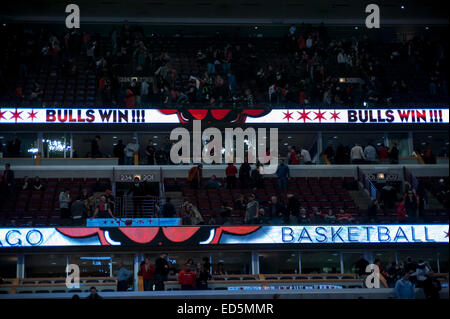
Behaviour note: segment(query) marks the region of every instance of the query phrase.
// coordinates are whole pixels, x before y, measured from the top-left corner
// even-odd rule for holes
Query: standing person
[[[70,213],[69,206],[71,202],[71,198],[70,194],[69,189],[66,188],[64,191],[59,194],[60,217],[60,218],[65,221],[67,221],[70,217]]]
[[[94,158],[101,158],[102,156],[101,152],[100,151],[100,144],[99,146],[100,141],[100,137],[98,134],[91,142],[91,157]]]
[[[298,156],[296,148],[295,146],[292,146],[289,155],[289,159],[288,163],[291,165],[296,165],[300,164],[299,154]]]
[[[387,163],[389,158],[389,151],[387,147],[383,144],[381,144],[377,151],[378,155],[378,156],[380,163]]]
[[[81,226],[83,223],[83,219],[86,218],[87,214],[87,200],[83,200],[79,197],[71,206],[72,225],[76,226]]]
[[[143,217],[142,200],[144,199],[142,198],[145,194],[145,191],[143,186],[138,177],[134,177],[134,181],[129,190],[127,194],[128,197],[132,193],[132,197],[134,214],[136,214],[136,216]]]
[[[391,149],[389,153],[389,159],[391,164],[399,164],[399,149],[398,151],[397,143],[394,143],[392,148]]]
[[[192,261],[188,261],[185,265],[185,269],[181,270],[178,275],[178,282],[180,283],[182,291],[183,290],[194,290],[196,286],[197,282],[197,276],[193,270],[192,267]]]
[[[125,145],[124,145],[122,140],[120,139],[116,145],[114,145],[113,152],[114,156],[118,158],[118,165],[124,165],[125,153]]]
[[[134,155],[138,153],[139,151],[139,145],[136,137],[132,137],[132,142],[128,143],[125,149],[125,165],[133,165],[134,161]]]
[[[407,271],[401,278],[396,281],[394,290],[395,294],[398,299],[415,299],[415,285],[409,280],[410,278],[411,273]]]
[[[246,207],[245,223],[249,224],[253,224],[257,223],[258,219],[259,208],[259,204],[256,200],[256,196],[254,194],[250,194],[248,197],[248,203]]]
[[[364,257],[364,255],[361,255],[360,259],[355,263],[355,273],[360,277],[365,275],[366,273],[366,269],[369,264],[369,263]]]
[[[246,189],[249,188],[250,184],[251,167],[248,162],[247,158],[245,158],[239,169],[239,176],[240,184],[242,189]]]
[[[14,196],[15,176],[13,175],[15,175],[13,170],[11,170],[11,166],[8,162],[5,165],[5,170],[3,174],[3,186],[7,194],[10,199]]]
[[[406,213],[405,205],[403,200],[399,200],[397,203],[396,207],[397,217],[398,224],[405,223],[408,217],[408,216]]]
[[[312,163],[311,157],[309,152],[305,147],[301,147],[301,150],[300,155],[303,160],[303,163],[307,165],[313,164]]]
[[[363,150],[361,146],[357,143],[355,143],[354,147],[351,149],[350,154],[351,163],[354,164],[364,164],[365,162],[365,158]]]
[[[278,178],[278,188],[281,190],[286,190],[287,188],[287,179],[290,178],[290,171],[288,166],[284,164],[284,160],[282,159],[281,159],[276,171],[276,174]]]
[[[153,291],[153,287],[155,278],[155,268],[150,262],[149,258],[147,257],[146,256],[145,261],[141,266],[138,275],[143,277],[143,281],[144,291]]]
[[[155,165],[155,156],[156,150],[154,146],[153,145],[153,141],[151,140],[150,139],[146,148],[145,152],[147,156],[147,165]]]
[[[404,199],[404,204],[406,212],[410,221],[411,222],[415,222],[417,219],[419,200],[412,190],[410,190],[405,194]]]
[[[365,147],[364,152],[364,158],[365,158],[367,163],[370,164],[372,164],[376,162],[377,156],[377,152],[374,146],[370,143]]]
[[[125,268],[122,261],[119,261],[118,263],[118,267],[119,269],[117,275],[117,291],[127,291],[128,289],[128,281],[130,277],[131,276],[129,271]]]
[[[169,267],[170,265],[166,258],[168,257],[167,253],[162,253],[159,258],[156,259],[155,264],[155,290],[159,291],[163,291],[165,290],[164,285],[164,281],[167,281],[167,277],[169,272]]]
[[[211,265],[208,260],[208,256],[203,258],[204,264],[198,263],[197,266],[197,289],[202,290],[204,290],[208,289],[208,280],[210,280],[211,279],[210,270]]]
[[[235,189],[236,187],[236,175],[238,172],[236,166],[232,163],[228,163],[228,165],[226,169],[226,177],[227,189]]]
[[[370,222],[377,222],[377,216],[378,204],[378,200],[374,198],[368,208],[367,213],[367,220]]]
[[[193,166],[193,167],[189,169],[188,174],[187,180],[190,182],[192,190],[193,189],[197,189],[199,188],[201,184],[203,171],[202,172],[203,165],[201,164],[196,165],[198,166]]]
[[[289,219],[293,221],[292,225],[293,224],[296,224],[295,221],[296,218],[298,220],[300,205],[300,203],[298,199],[292,193],[288,193],[287,196],[287,201],[286,214],[290,215],[289,216]]]

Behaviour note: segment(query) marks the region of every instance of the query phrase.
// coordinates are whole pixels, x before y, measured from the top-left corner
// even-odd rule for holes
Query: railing
[[[116,198],[115,203],[115,216],[119,218],[154,218],[158,217],[159,198],[155,196],[125,196]]]
[[[372,200],[373,199],[377,199],[378,197],[378,191],[374,184],[373,184],[367,176],[368,175],[365,175],[359,167],[357,167],[358,179],[358,180],[363,186],[365,190],[367,190]]]

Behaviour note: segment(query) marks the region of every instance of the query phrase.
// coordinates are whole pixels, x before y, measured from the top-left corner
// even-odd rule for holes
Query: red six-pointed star
[[[0,109],[0,120],[3,119],[7,120],[6,119],[6,117],[5,119],[4,114],[8,111],[3,111],[3,113]]]
[[[331,116],[330,120],[331,119],[334,119],[335,123],[337,119],[341,119],[340,118],[339,116],[340,112],[336,112],[336,111],[335,109],[333,113],[330,112]]]
[[[288,123],[290,119],[294,119],[293,118],[292,116],[293,112],[289,112],[289,110],[286,111],[288,112],[283,112],[284,116],[285,115],[283,119],[287,119]]]
[[[298,121],[303,119],[304,123],[306,122],[306,119],[311,120],[311,118],[309,118],[308,114],[312,112],[306,112],[304,109],[303,112],[296,111],[300,114],[300,118],[299,116]]]
[[[319,121],[320,123],[322,119],[326,120],[326,119],[323,115],[327,113],[325,112],[321,112],[320,110],[317,112],[313,112],[316,114],[316,118],[315,116],[314,120],[319,119]]]
[[[28,118],[30,119],[31,117],[32,121],[37,118],[36,114],[38,113],[33,111],[35,110],[30,111],[32,112],[28,112],[29,116]]]
[[[21,113],[23,113],[23,111],[19,112],[18,111],[16,108],[15,112],[10,112],[12,113],[12,117],[9,119],[13,119],[14,117],[16,124],[17,122],[18,119],[23,119],[20,116]]]

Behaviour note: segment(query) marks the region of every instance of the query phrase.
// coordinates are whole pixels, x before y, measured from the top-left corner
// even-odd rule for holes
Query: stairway
[[[352,197],[357,207],[362,210],[366,210],[369,206],[371,202],[371,199],[369,195],[363,190],[352,190],[348,191],[350,196]]]

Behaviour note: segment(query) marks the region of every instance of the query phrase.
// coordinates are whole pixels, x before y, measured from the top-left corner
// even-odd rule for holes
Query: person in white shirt
[[[127,144],[127,145],[125,148],[125,165],[133,165],[134,159],[134,154],[138,152],[139,150],[139,145],[137,142],[137,138],[135,137],[133,137],[132,142]]]
[[[301,151],[300,154],[304,164],[308,165],[312,164],[311,157],[309,151],[303,147],[301,147]]]
[[[363,151],[362,147],[358,144],[356,143],[354,147],[351,149],[350,153],[351,163],[354,164],[363,164],[365,160],[364,152]]]

